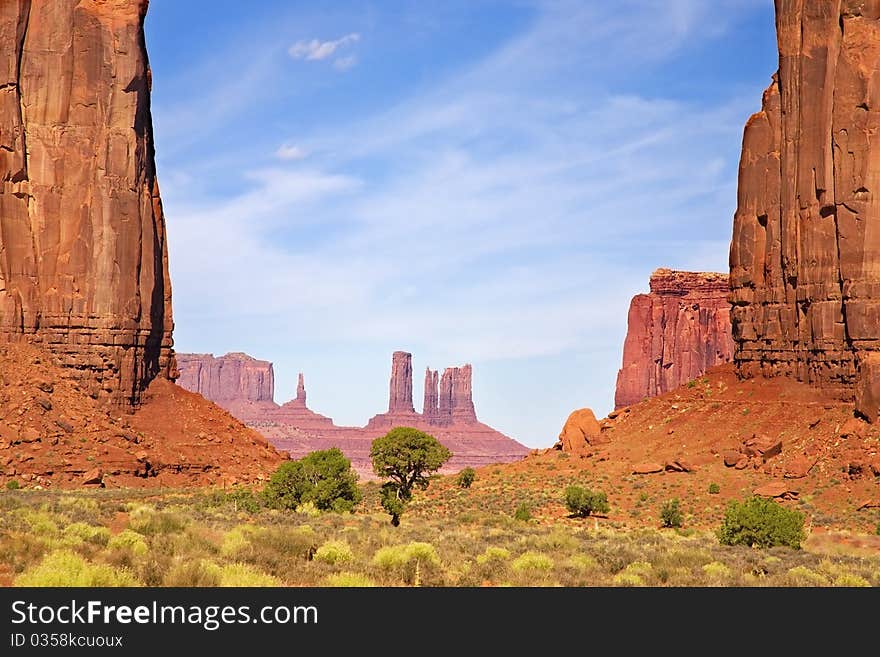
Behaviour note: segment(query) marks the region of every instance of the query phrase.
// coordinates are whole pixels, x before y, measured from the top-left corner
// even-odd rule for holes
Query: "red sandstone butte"
[[[372,476],[369,454],[372,441],[396,426],[410,426],[430,433],[450,449],[454,455],[443,471],[449,472],[466,467],[515,461],[529,453],[529,449],[511,438],[478,421],[472,397],[472,366],[445,368],[442,377],[430,368],[426,370],[423,413],[416,413],[412,403],[412,355],[406,352],[394,352],[389,387],[389,411],[373,416],[365,427],[338,426],[331,419],[307,408],[304,380],[300,373],[296,399],[279,406],[271,399],[275,390],[262,390],[246,383],[255,376],[252,371],[271,371],[271,364],[240,354],[232,354],[219,358],[204,354],[179,354],[181,373],[180,384],[190,390],[203,394],[264,435],[273,445],[297,458],[316,450],[339,446],[362,476]],[[225,379],[227,386],[209,383],[221,380],[220,369],[228,367],[230,356],[236,363],[233,371],[239,376]]]
[[[44,344],[88,394],[124,405],[136,405],[150,382],[158,376],[176,376],[172,346],[172,311],[165,224],[156,176],[150,104],[150,76],[143,29],[147,0],[57,2],[4,0],[0,5],[0,239],[0,342],[32,341]]]
[[[880,219],[880,97],[880,1],[777,0],[776,15],[779,67],[763,96],[762,108],[745,125],[739,172],[738,197],[730,254],[730,271],[735,362],[741,377],[786,375],[816,385],[840,399],[856,402],[857,410],[873,421],[880,410],[880,232],[875,229]]]
[[[728,277],[724,274],[657,269],[650,278],[650,293],[635,296],[630,305],[622,366],[618,374],[615,396],[615,408],[627,406],[671,390],[703,374],[708,368],[732,360],[733,342],[731,331]]]

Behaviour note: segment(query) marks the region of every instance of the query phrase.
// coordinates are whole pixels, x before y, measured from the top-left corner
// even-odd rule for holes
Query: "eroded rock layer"
[[[622,369],[618,373],[614,407],[620,408],[669,391],[703,374],[708,368],[732,360],[733,342],[731,333],[728,276],[720,273],[689,272],[658,269],[650,277],[650,293],[635,296],[630,304],[627,333],[624,345]]]
[[[159,375],[174,376],[171,300],[164,219],[155,172],[150,105],[150,77],[143,28],[147,0],[81,0],[77,3],[10,0],[0,3],[0,40],[4,45],[0,61],[0,341],[13,342],[24,338],[47,345],[90,396],[109,398],[120,404],[136,404],[152,379]]]
[[[730,256],[735,361],[741,377],[786,375],[815,384],[842,399],[855,399],[859,410],[874,420],[880,403],[880,276],[880,2],[874,0],[776,0],[776,21],[780,67],[763,97],[762,110],[752,116],[745,127],[739,174],[738,200]]]

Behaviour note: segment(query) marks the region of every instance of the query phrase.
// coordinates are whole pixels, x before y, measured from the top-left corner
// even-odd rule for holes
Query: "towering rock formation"
[[[274,397],[274,377],[273,366],[271,362],[255,359],[243,353],[235,352],[216,358],[211,354],[178,354],[177,359],[180,372],[179,385],[221,405],[225,402],[241,401],[246,402],[272,402]]]
[[[411,354],[403,351],[394,351],[392,359],[392,368],[390,381],[389,414],[414,413],[414,409],[412,397],[412,371]]]
[[[733,334],[736,343],[735,362],[742,377],[785,375],[816,384],[843,399],[856,398],[858,409],[874,420],[880,405],[880,183],[880,1],[873,0],[777,0],[775,8],[780,67],[763,97],[762,110],[750,117],[744,132],[736,213],[730,253]]]
[[[650,293],[637,295],[632,299],[628,317],[628,328],[624,346],[622,367],[618,374],[615,398],[615,408],[629,405],[673,389],[703,374],[708,368],[732,360],[733,342],[731,332],[728,275],[717,273],[688,272],[658,269],[650,277]]]
[[[439,418],[438,374],[438,372],[426,367],[424,387],[423,417],[429,422],[437,422]]]
[[[280,406],[262,392],[256,395],[246,382],[252,379],[256,370],[271,372],[271,363],[256,360],[241,354],[232,354],[216,359],[206,354],[178,354],[183,374],[178,382],[183,387],[203,394],[264,435],[273,445],[297,458],[316,450],[339,446],[362,476],[373,477],[369,453],[372,441],[395,426],[410,426],[430,433],[453,451],[453,458],[443,471],[453,471],[465,467],[507,462],[522,458],[530,451],[525,446],[477,420],[472,397],[472,369],[470,365],[446,369],[438,382],[438,372],[427,368],[425,378],[425,407],[421,415],[412,409],[412,379],[411,354],[396,351],[393,357],[389,407],[395,411],[374,415],[364,427],[337,426],[331,418],[316,413],[306,407],[306,394],[303,375],[299,375],[296,398]],[[229,361],[240,377],[221,377],[219,369],[229,367]],[[220,379],[239,381],[237,386],[224,387],[219,384]]]
[[[298,381],[295,399],[287,403],[306,408],[306,393],[304,381],[304,375],[301,371],[298,375]]]
[[[440,378],[439,387],[438,413],[436,423],[439,425],[450,424],[452,420],[453,394],[453,389],[455,372],[455,368],[446,368]]]
[[[75,2],[4,0],[0,5],[0,139],[0,341],[13,342],[25,339],[47,345],[87,393],[128,405],[139,403],[143,391],[155,376],[176,376],[172,347],[172,319],[165,225],[156,177],[150,107],[150,77],[143,28],[147,0],[82,0]]]
[[[472,366],[468,363],[459,368],[454,368],[452,394],[452,419],[453,423],[472,423],[477,421],[475,410],[472,398]]]

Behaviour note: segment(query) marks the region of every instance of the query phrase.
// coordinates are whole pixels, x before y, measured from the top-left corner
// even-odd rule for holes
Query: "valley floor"
[[[0,585],[63,586],[566,586],[880,586],[880,536],[812,527],[802,550],[776,548],[765,550],[721,545],[710,528],[633,528],[608,518],[552,518],[516,520],[509,511],[466,502],[482,499],[479,489],[453,489],[445,477],[431,482],[435,493],[445,500],[439,507],[430,494],[421,493],[395,529],[377,506],[377,486],[366,484],[366,499],[356,514],[305,514],[258,508],[249,494],[202,490],[11,491],[0,493]],[[450,512],[454,495],[460,510]]]

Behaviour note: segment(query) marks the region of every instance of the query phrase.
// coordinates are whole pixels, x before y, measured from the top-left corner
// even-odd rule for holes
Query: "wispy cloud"
[[[346,57],[338,58],[334,61],[333,65],[335,69],[342,72],[346,71],[350,69],[356,65],[358,60],[356,56],[352,55]]]
[[[278,159],[291,161],[304,159],[308,156],[308,152],[299,146],[290,144],[283,144],[276,150],[275,155]]]
[[[439,358],[433,365],[469,360],[480,364],[482,377],[514,359],[559,357],[574,363],[592,352],[588,378],[577,372],[560,372],[568,409],[588,403],[601,413],[610,406],[630,296],[646,287],[648,273],[658,266],[722,268],[734,199],[735,152],[744,119],[760,94],[730,95],[707,102],[637,92],[619,82],[626,71],[639,72],[703,35],[700,20],[714,5],[696,0],[649,0],[624,13],[597,3],[540,2],[534,20],[520,33],[470,65],[375,113],[339,119],[301,140],[278,147],[272,165],[239,167],[226,186],[239,192],[211,198],[195,198],[185,184],[167,192],[178,342],[184,348],[203,350],[213,334],[228,350],[274,344],[283,352],[254,354],[283,362],[332,343],[327,352],[372,347],[384,354],[397,347]],[[288,50],[291,57],[307,61],[333,60],[339,70],[357,62],[338,53],[360,38],[353,33],[332,41],[299,41]],[[383,385],[326,411],[344,423],[359,423],[382,405]],[[522,426],[499,426],[540,445],[559,419],[536,414]],[[364,379],[370,375],[325,363],[312,385],[334,399],[333,379]],[[278,366],[279,397],[296,385]],[[513,383],[498,393],[497,404],[516,395]],[[727,8],[745,0],[724,0]]]
[[[325,41],[321,41],[317,39],[298,41],[291,46],[288,51],[291,57],[295,59],[303,59],[309,61],[321,61],[333,56],[339,49],[356,42],[360,39],[359,33],[352,33],[335,40]],[[349,58],[337,59],[335,63],[339,68],[339,61],[352,60],[349,66],[354,64],[353,58]]]

